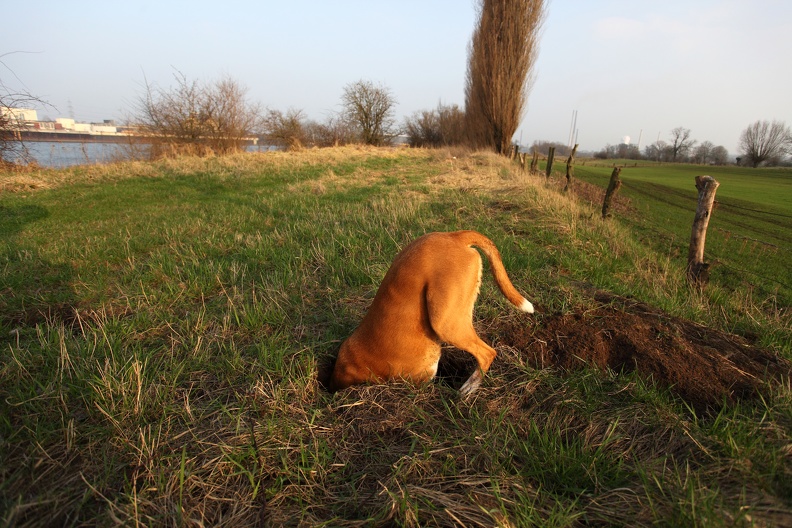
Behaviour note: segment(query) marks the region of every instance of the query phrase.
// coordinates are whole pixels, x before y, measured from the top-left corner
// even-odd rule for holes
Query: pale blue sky
[[[463,105],[467,49],[475,20],[472,0],[332,1],[307,0],[242,2],[172,1],[30,1],[10,3],[3,8],[0,78],[10,88],[24,88],[56,107],[40,110],[40,117],[73,117],[82,121],[123,120],[142,91],[144,79],[164,87],[172,86],[175,68],[191,79],[214,80],[226,74],[247,88],[249,99],[272,109],[302,108],[310,118],[321,120],[337,108],[344,85],[363,78],[387,85],[396,97],[398,118],[443,102]],[[580,149],[595,150],[628,136],[642,147],[660,137],[667,140],[672,127],[685,126],[698,141],[709,140],[735,152],[740,132],[756,119],[779,119],[792,126],[792,3],[788,0],[584,0],[552,0],[549,4],[529,107],[515,138],[528,145],[535,139],[567,142],[573,110],[577,110]]]

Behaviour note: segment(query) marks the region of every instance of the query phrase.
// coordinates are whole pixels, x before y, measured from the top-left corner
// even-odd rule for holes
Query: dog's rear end
[[[479,368],[461,388],[462,394],[469,394],[476,389],[496,354],[495,350],[478,338],[472,323],[473,307],[479,291],[482,269],[481,255],[471,246],[478,246],[488,258],[498,287],[511,303],[526,312],[533,312],[533,307],[513,286],[504,268],[497,247],[488,239],[475,231],[460,231],[451,233],[431,233],[417,239],[398,254],[387,273],[368,311],[360,325],[342,345],[329,384],[330,390],[339,390],[355,384],[399,378],[420,382],[430,379],[435,375],[440,357],[440,342],[446,342],[470,353],[476,358]]]

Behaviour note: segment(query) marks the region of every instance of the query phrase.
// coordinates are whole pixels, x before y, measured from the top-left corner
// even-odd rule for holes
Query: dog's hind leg
[[[467,396],[474,392],[480,385],[484,375],[488,370],[497,353],[496,351],[480,339],[471,328],[472,336],[465,339],[451,339],[447,341],[453,345],[472,354],[477,360],[477,368],[460,389],[460,393],[464,396]]]
[[[480,384],[484,374],[489,368],[496,355],[496,351],[479,338],[473,326],[472,317],[472,308],[478,293],[477,288],[472,288],[461,297],[441,295],[436,299],[443,302],[433,302],[433,296],[427,295],[427,302],[431,325],[440,340],[467,352],[475,357],[478,367],[475,371],[460,389],[463,395],[467,395],[475,391]]]

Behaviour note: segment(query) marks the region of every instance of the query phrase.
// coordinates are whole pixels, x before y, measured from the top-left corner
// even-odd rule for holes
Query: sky
[[[417,111],[435,108],[439,103],[463,106],[468,44],[476,21],[475,0],[306,0],[242,2],[142,0],[132,2],[31,0],[4,5],[0,47],[0,80],[7,90],[25,90],[51,105],[37,108],[40,118],[72,117],[87,122],[128,119],[148,83],[163,89],[173,88],[177,71],[190,80],[211,82],[228,76],[247,89],[248,100],[274,110],[302,109],[307,117],[321,122],[339,109],[344,85],[363,79],[388,87],[397,100],[396,116],[399,121]],[[792,126],[792,1],[781,0],[549,0],[527,109],[514,140],[529,146],[534,140],[569,142],[574,111],[577,115],[575,135],[582,151],[593,151],[628,140],[642,148],[659,139],[668,141],[673,127],[687,127],[698,142],[710,141],[736,154],[740,132],[757,120],[780,120]]]

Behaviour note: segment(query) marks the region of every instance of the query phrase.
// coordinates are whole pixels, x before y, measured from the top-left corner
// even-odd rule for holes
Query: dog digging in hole
[[[515,306],[527,313],[534,313],[533,305],[515,289],[505,270],[498,249],[491,240],[476,231],[459,231],[447,233],[429,233],[413,241],[396,256],[360,325],[342,344],[328,383],[328,389],[333,392],[358,384],[383,382],[390,379],[406,379],[419,384],[435,377],[441,353],[441,343],[447,343],[469,353],[476,359],[478,367],[459,390],[464,397],[478,389],[497,352],[477,336],[473,324],[473,308],[479,293],[482,275],[482,259],[474,246],[480,249],[488,259],[496,283],[503,295]]]

